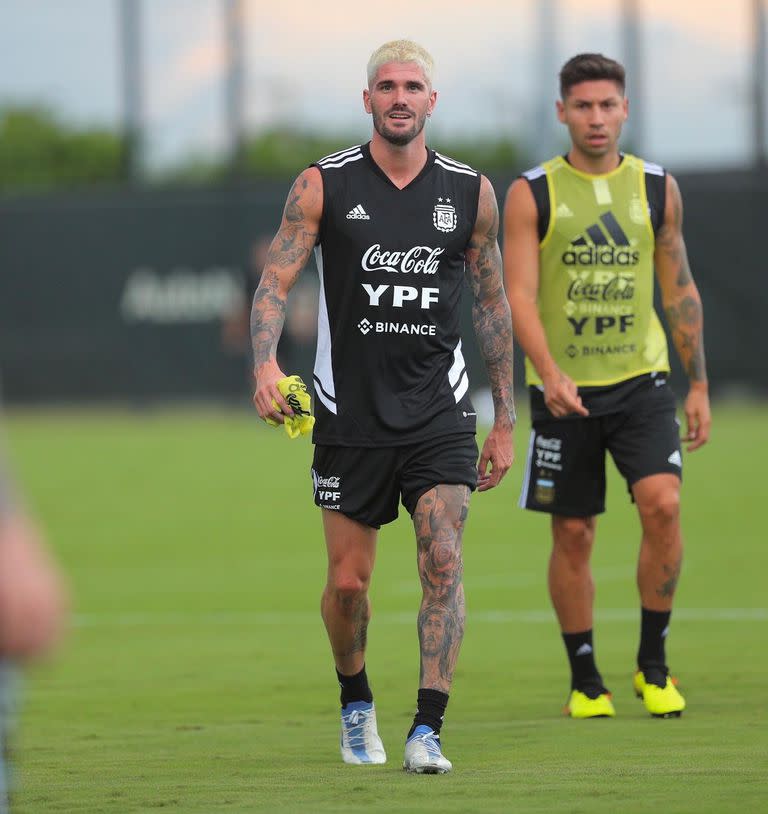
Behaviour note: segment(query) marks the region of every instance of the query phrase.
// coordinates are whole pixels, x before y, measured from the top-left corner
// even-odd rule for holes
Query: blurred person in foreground
[[[312,472],[315,502],[322,510],[329,571],[321,605],[341,688],[341,752],[345,763],[384,763],[387,758],[376,727],[376,714],[365,668],[367,632],[371,612],[368,590],[373,571],[379,527],[397,518],[399,498],[413,519],[423,597],[418,618],[421,664],[416,715],[406,738],[404,768],[415,773],[445,773],[453,767],[441,752],[440,733],[464,629],[465,607],[462,580],[462,538],[471,491],[495,488],[513,460],[512,326],[502,283],[496,198],[490,183],[471,167],[428,149],[423,128],[438,98],[432,87],[433,59],[420,45],[404,40],[383,44],[370,58],[363,100],[375,128],[370,142],[321,158],[301,174],[293,186],[253,304],[252,323],[256,407],[263,419],[292,414],[276,385],[285,374],[274,359],[289,292],[314,249],[321,283],[317,349],[314,376],[317,415]],[[496,415],[478,461],[475,434],[476,414],[467,394],[469,386],[459,330],[461,290],[466,279],[473,294],[474,330],[487,367]]]
[[[605,450],[610,452],[638,509],[642,532],[637,575],[641,606],[641,630],[633,688],[653,716],[679,717],[686,705],[669,674],[664,646],[683,554],[679,511],[682,459],[675,398],[667,382],[669,371],[667,340],[653,306],[654,268],[670,333],[690,383],[685,405],[688,451],[705,445],[710,433],[710,411],[704,353],[702,304],[688,264],[682,229],[682,200],[676,180],[660,166],[619,151],[618,141],[628,113],[623,66],[599,54],[580,54],[567,62],[560,73],[561,99],[556,102],[559,120],[569,128],[570,151],[526,172],[509,187],[504,214],[504,278],[518,340],[525,352],[533,427],[521,498],[522,507],[551,514],[553,545],[549,566],[549,589],[571,666],[571,690],[566,710],[573,718],[612,717],[616,710],[596,664],[592,631],[594,588],[590,565],[597,515],[605,510]]]
[[[0,445],[0,762],[0,814],[9,811],[10,772],[7,763],[15,706],[14,689],[16,664],[26,662],[47,653],[60,637],[65,613],[64,591],[59,573],[47,552],[36,524],[21,504],[7,465],[4,449]]]

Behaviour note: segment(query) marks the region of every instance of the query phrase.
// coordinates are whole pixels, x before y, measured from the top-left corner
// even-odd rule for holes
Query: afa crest
[[[551,479],[537,478],[534,489],[534,500],[540,505],[547,505],[553,503],[555,496],[555,490],[554,483]]]
[[[438,202],[435,206],[433,212],[433,223],[436,229],[446,233],[454,231],[458,222],[457,216],[455,208],[450,202],[450,198],[446,198],[444,203],[442,198],[438,198]]]
[[[645,223],[646,212],[641,201],[637,195],[635,195],[630,202],[629,209],[629,215],[630,219],[633,223],[641,225]]]

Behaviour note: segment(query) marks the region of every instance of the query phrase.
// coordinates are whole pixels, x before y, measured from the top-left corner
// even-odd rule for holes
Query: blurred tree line
[[[64,122],[42,106],[7,106],[0,109],[0,192],[40,192],[49,190],[121,185],[127,181],[127,144],[121,134],[105,127],[85,127]],[[312,161],[359,141],[355,138],[321,135],[275,127],[251,137],[244,146],[236,174],[247,177],[292,178]],[[437,137],[431,140],[431,146],[488,174],[509,174],[522,168],[525,159],[519,146],[511,138],[488,141],[458,141]],[[181,161],[178,165],[140,179],[144,182],[164,184],[215,184],[232,178],[236,170],[227,159],[194,156]]]
[[[105,128],[80,128],[64,124],[43,107],[5,107],[0,113],[0,191],[40,191],[59,188],[89,186],[119,181],[123,173],[123,142],[119,136]]]

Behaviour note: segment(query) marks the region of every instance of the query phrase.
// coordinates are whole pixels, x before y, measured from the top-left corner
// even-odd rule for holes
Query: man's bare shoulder
[[[475,231],[485,233],[491,231],[495,234],[498,230],[498,221],[499,217],[498,208],[498,204],[495,191],[489,179],[485,176],[481,175],[476,226]]]
[[[521,176],[515,179],[510,185],[507,191],[505,202],[505,221],[509,221],[510,219],[533,220],[537,217],[537,212],[535,200],[531,189],[530,184],[526,178]]]
[[[285,220],[289,223],[300,221],[319,221],[322,214],[323,204],[323,184],[320,170],[316,166],[311,166],[303,171],[295,180],[287,199],[285,210]]]
[[[323,186],[322,175],[320,170],[317,166],[313,165],[304,170],[297,178],[294,184],[294,188],[298,187],[301,191],[305,191],[309,194],[320,192],[322,193]]]

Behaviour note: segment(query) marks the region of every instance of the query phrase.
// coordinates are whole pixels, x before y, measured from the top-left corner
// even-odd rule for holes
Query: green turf
[[[310,812],[744,812],[764,810],[766,795],[766,550],[760,508],[766,497],[763,463],[768,441],[765,409],[725,406],[717,410],[711,446],[687,457],[683,507],[687,554],[668,651],[690,705],[682,720],[651,720],[631,694],[630,681],[638,629],[633,571],[638,539],[636,518],[614,471],[609,482],[609,513],[600,521],[594,567],[598,585],[597,654],[620,715],[614,720],[575,722],[559,715],[567,690],[566,661],[546,595],[547,519],[515,508],[528,432],[524,420],[517,437],[519,460],[500,490],[473,498],[465,540],[468,625],[442,739],[455,773],[442,777],[405,775],[400,768],[402,743],[414,706],[418,671],[415,615],[419,600],[411,526],[405,517],[382,532],[372,592],[374,619],[370,628],[368,664],[390,762],[384,767],[345,767],[337,748],[337,687],[317,606],[324,578],[324,551],[308,473],[312,448],[306,438],[292,443],[245,413],[15,414],[6,421],[19,476],[70,579],[75,607],[73,630],[57,661],[29,675],[19,748],[18,812],[27,812]]]

